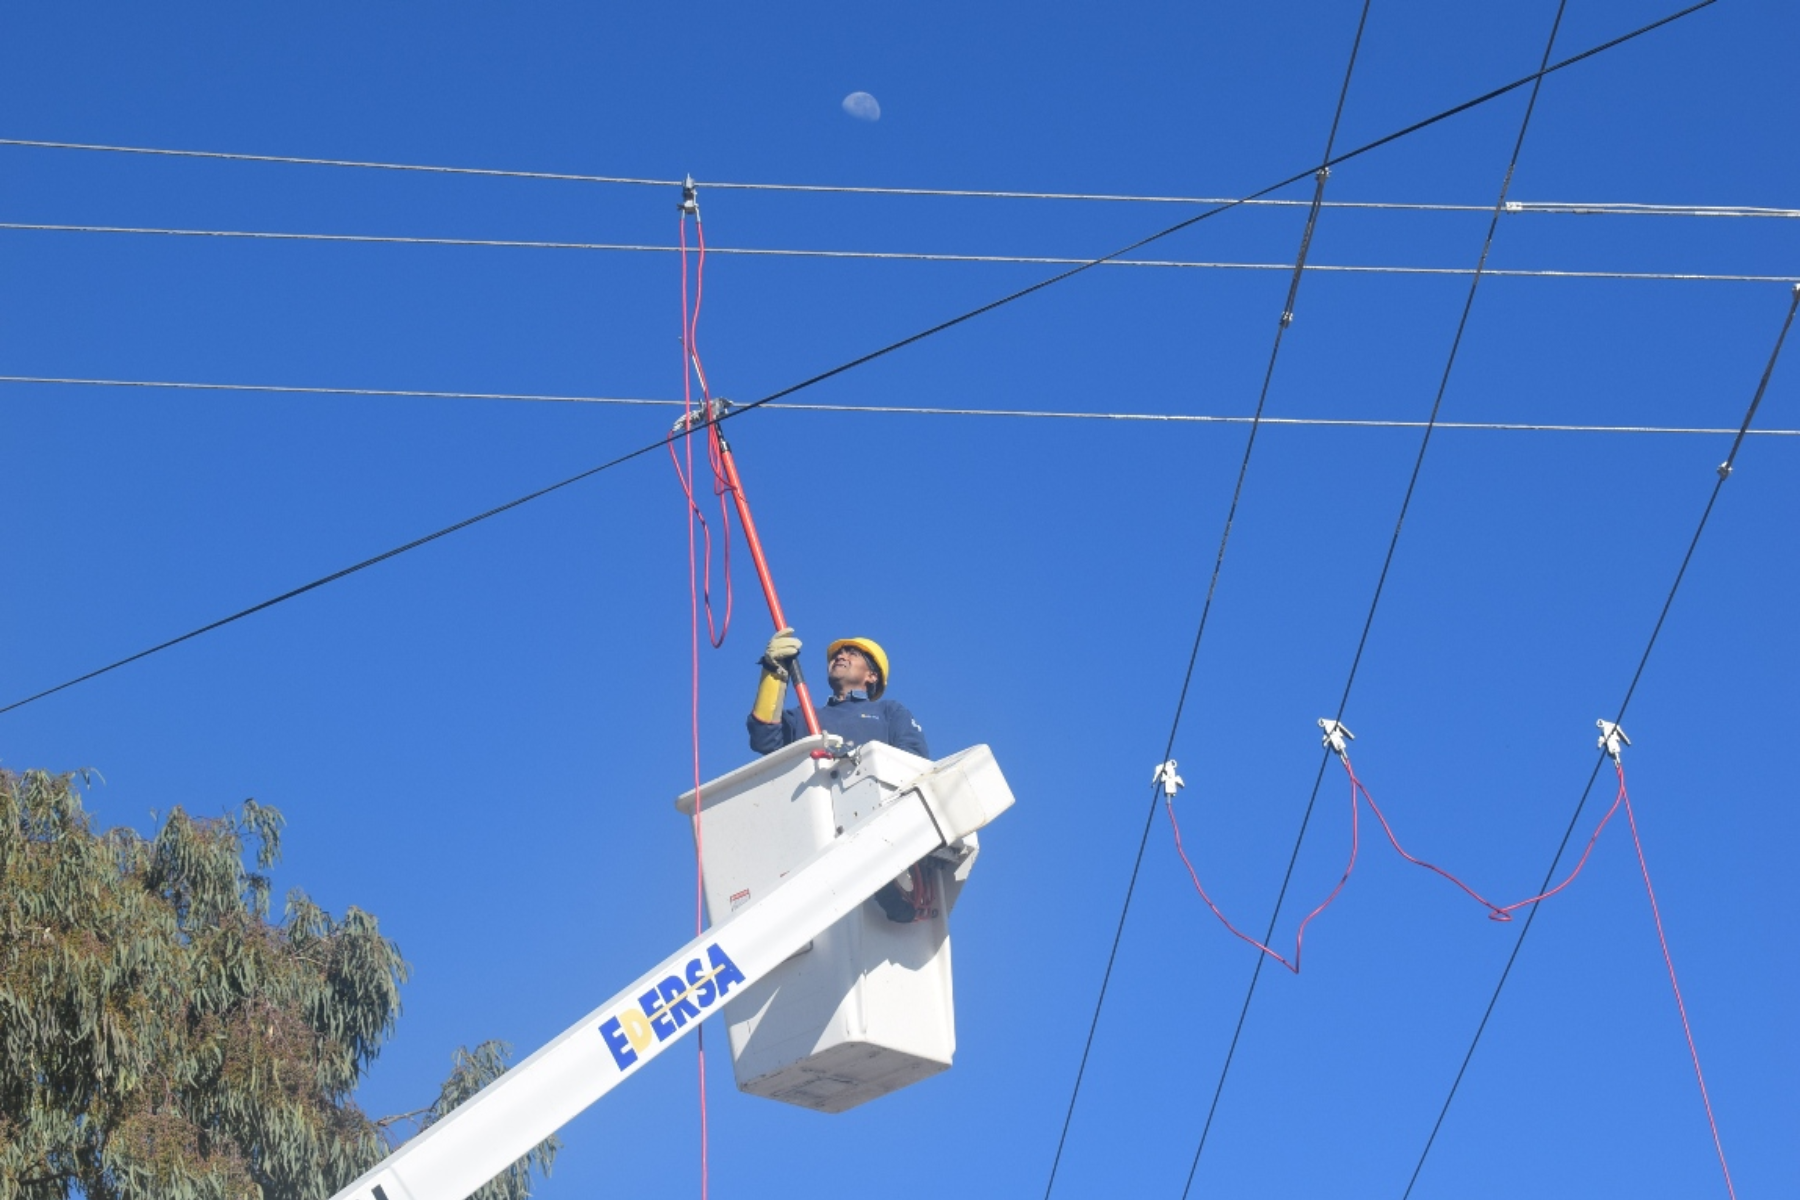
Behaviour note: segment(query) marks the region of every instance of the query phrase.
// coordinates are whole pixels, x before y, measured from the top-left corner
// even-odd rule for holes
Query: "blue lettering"
[[[637,1061],[637,1053],[631,1048],[623,1031],[619,1017],[613,1017],[602,1023],[599,1030],[621,1071],[625,1070]]]
[[[676,1032],[674,1024],[661,1008],[661,998],[657,989],[653,987],[639,998],[639,1005],[656,1035],[658,1041],[666,1040]]]
[[[707,956],[713,968],[713,982],[716,987],[716,996],[722,999],[733,985],[745,983],[745,977],[741,971],[716,943],[707,948]]]
[[[711,978],[705,974],[704,964],[699,958],[688,962],[686,969],[686,977],[696,1003],[702,1008],[709,1007],[715,999],[715,987]]]
[[[673,1019],[676,1028],[683,1026],[689,1018],[698,1019],[700,1014],[687,995],[688,989],[679,977],[669,976],[658,987],[668,1015]]]

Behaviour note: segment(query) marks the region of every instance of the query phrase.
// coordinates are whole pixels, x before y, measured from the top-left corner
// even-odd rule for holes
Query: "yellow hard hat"
[[[889,663],[886,653],[880,645],[871,639],[858,637],[834,640],[827,648],[827,663],[831,660],[841,647],[851,647],[862,653],[875,667],[878,673],[878,680],[869,690],[870,699],[877,699],[884,693],[889,680]]]

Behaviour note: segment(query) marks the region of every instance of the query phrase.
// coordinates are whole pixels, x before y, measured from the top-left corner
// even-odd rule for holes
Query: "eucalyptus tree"
[[[283,817],[251,799],[233,813],[210,819],[172,810],[149,840],[128,829],[97,830],[73,776],[0,771],[0,1200],[323,1200],[388,1153],[403,1134],[427,1127],[506,1068],[508,1048],[497,1041],[457,1052],[440,1094],[415,1112],[376,1119],[355,1104],[353,1090],[395,1028],[408,967],[372,915],[352,907],[337,919],[298,891],[289,892],[282,921],[271,920],[269,868],[278,860]],[[552,1137],[477,1194],[483,1200],[518,1200],[529,1195],[534,1170],[547,1174],[558,1145]]]

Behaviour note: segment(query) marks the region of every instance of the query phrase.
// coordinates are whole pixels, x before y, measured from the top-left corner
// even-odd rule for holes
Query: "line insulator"
[[[1625,734],[1620,724],[1602,719],[1596,721],[1596,726],[1601,732],[1596,744],[1617,764],[1621,762],[1622,748],[1631,744],[1630,740]]]
[[[1347,740],[1354,740],[1355,736],[1340,720],[1321,718],[1316,721],[1322,732],[1321,745],[1343,758],[1347,756]]]

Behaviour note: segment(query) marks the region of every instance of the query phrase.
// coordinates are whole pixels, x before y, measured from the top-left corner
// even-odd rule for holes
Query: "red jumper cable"
[[[729,409],[729,401],[721,398],[706,402],[698,410],[676,422],[674,429],[676,433],[688,432],[697,424],[706,426],[709,443],[723,469],[726,486],[732,498],[775,629],[789,629],[758,533],[731,448],[719,428],[718,421]],[[797,701],[809,733],[816,736],[822,731],[797,657],[789,663]],[[818,751],[814,756],[823,756],[826,752]]]

